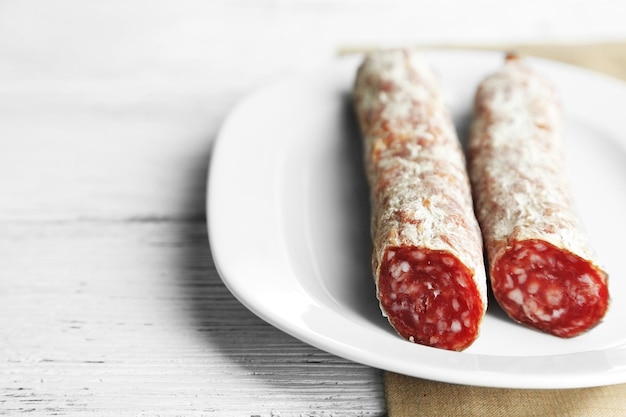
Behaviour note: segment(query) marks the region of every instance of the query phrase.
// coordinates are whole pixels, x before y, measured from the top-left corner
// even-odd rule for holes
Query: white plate
[[[288,78],[257,91],[239,104],[225,121],[216,143],[210,167],[207,205],[209,234],[214,261],[225,284],[242,303],[267,322],[309,344],[342,357],[374,367],[421,378],[471,385],[520,388],[562,388],[595,386],[626,382],[626,270],[621,240],[626,237],[626,134],[622,111],[626,106],[626,84],[607,77],[551,61],[532,59],[530,64],[553,80],[561,92],[566,113],[566,154],[576,204],[594,245],[610,275],[611,307],[604,322],[589,332],[574,339],[561,339],[523,327],[508,320],[494,302],[490,305],[478,340],[465,352],[452,352],[413,344],[399,338],[380,314],[370,269],[369,200],[362,166],[360,138],[350,103],[350,90],[360,57],[342,59],[325,68]],[[473,93],[480,79],[500,66],[503,54],[488,52],[456,51],[429,51],[428,56],[439,75],[462,139],[466,130]]]

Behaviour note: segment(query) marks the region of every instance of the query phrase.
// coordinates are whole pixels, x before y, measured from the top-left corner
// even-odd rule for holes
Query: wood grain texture
[[[381,416],[385,411],[380,371],[325,353],[281,332],[253,315],[230,294],[218,275],[211,256],[205,221],[205,194],[211,147],[223,119],[244,93],[236,77],[229,83],[183,78],[137,81],[131,73],[107,78],[83,72],[69,79],[49,68],[40,72],[13,73],[0,65],[0,141],[0,251],[3,261],[0,270],[0,415],[67,416]],[[17,51],[13,62],[17,67],[28,61],[28,53]]]
[[[266,324],[243,307],[223,285],[212,262],[204,222],[200,220],[171,221],[80,221],[3,223],[0,250],[10,260],[2,269],[0,316],[2,335],[0,342],[0,415],[15,415],[23,411],[33,415],[128,415],[259,416],[380,415],[383,405],[378,371],[334,356],[304,344]]]

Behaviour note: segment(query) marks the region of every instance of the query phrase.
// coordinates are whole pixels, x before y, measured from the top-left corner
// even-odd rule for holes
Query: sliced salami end
[[[482,81],[476,92],[472,125],[468,140],[469,169],[477,217],[480,223],[489,262],[490,279],[495,297],[504,310],[515,320],[547,333],[562,337],[573,337],[593,327],[604,317],[609,301],[606,273],[599,268],[600,264],[576,212],[570,192],[563,148],[563,118],[560,98],[555,85],[519,60],[507,58],[502,68]]]
[[[377,51],[367,55],[357,72],[353,92],[354,105],[363,137],[364,163],[370,191],[372,220],[372,268],[381,310],[401,337],[416,343],[451,350],[463,350],[477,337],[479,324],[485,313],[487,301],[487,284],[481,233],[474,211],[464,153],[435,75],[425,58],[414,49]]]
[[[514,243],[494,264],[491,274],[493,292],[500,305],[510,317],[519,322],[560,337],[573,337],[595,326],[606,313],[609,300],[606,274],[588,261],[567,251],[544,241],[536,240],[526,240]]]
[[[378,285],[378,295],[381,306],[395,330],[403,337],[415,343],[456,351],[464,350],[477,338],[481,321],[485,307],[474,281],[473,273],[454,256],[448,252],[414,247],[387,248],[381,267]]]

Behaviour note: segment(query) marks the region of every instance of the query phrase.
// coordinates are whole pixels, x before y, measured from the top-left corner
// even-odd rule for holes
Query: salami
[[[609,301],[607,275],[599,266],[573,207],[566,175],[562,141],[562,119],[560,99],[554,86],[527,66],[518,56],[509,53],[502,68],[484,79],[477,89],[474,105],[474,115],[468,143],[469,173],[473,187],[476,212],[482,231],[487,254],[490,280],[495,298],[509,316],[520,323],[560,337],[573,337],[595,326],[605,315]]]
[[[380,308],[398,334],[412,342],[444,349],[459,351],[471,345],[478,335],[480,324],[486,309],[486,278],[481,233],[474,213],[464,154],[432,69],[418,51],[407,49],[375,51],[366,56],[357,73],[353,93],[354,105],[364,141],[364,165],[370,188],[373,244],[372,267]]]

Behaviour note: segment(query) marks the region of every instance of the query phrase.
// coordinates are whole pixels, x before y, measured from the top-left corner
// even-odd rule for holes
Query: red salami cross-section
[[[490,279],[495,297],[510,317],[531,327],[562,337],[576,336],[596,325],[604,317],[609,301],[607,275],[598,265],[572,206],[562,150],[561,106],[554,86],[531,70],[517,56],[509,55],[502,69],[485,79],[478,88],[475,99],[474,117],[469,140],[470,177],[473,184],[475,205],[488,255]]]
[[[373,251],[372,264],[381,310],[398,334],[412,342],[450,350],[464,350],[476,339],[486,307],[486,280],[480,230],[474,214],[464,155],[432,70],[420,54],[412,50],[388,50],[375,52],[367,56],[358,71],[353,92],[355,107],[364,140],[365,165],[371,193]]]

